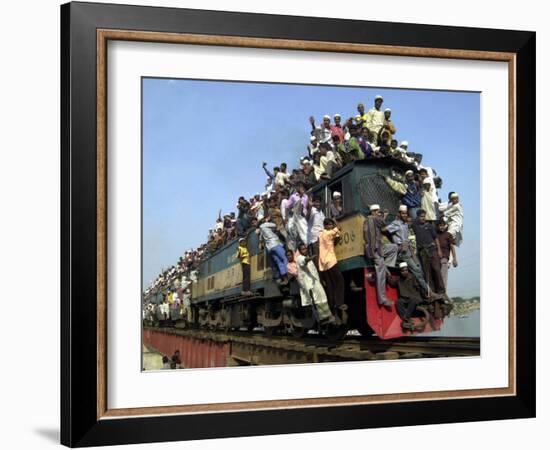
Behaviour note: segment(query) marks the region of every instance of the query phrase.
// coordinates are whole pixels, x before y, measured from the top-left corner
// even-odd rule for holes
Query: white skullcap
[[[267,196],[267,192],[262,192],[262,196]]]
[[[256,193],[255,196],[260,196],[260,193]]]
[[[303,163],[309,165],[311,165],[311,161],[308,159],[304,159]]]
[[[387,108],[383,111],[386,112],[391,112],[391,109],[389,108]]]
[[[401,146],[407,146],[409,145],[408,141],[402,141],[401,144]]]
[[[400,205],[399,207],[399,211],[407,212],[408,210],[407,206],[405,205]]]
[[[310,139],[311,142],[317,139],[316,136],[311,136]]]
[[[412,174],[413,174],[415,173],[411,170],[407,170],[405,173],[405,175]]]
[[[370,211],[373,211],[381,209],[379,208],[381,207],[377,204],[374,204],[370,206]]]
[[[457,198],[459,197],[457,193],[452,193],[450,196],[450,198]]]
[[[430,184],[430,186],[433,182],[433,181],[431,177],[427,177],[421,182],[424,184]]]
[[[355,118],[356,120],[360,120],[361,119],[361,115],[356,115]]]
[[[375,100],[379,100],[379,99],[383,100],[383,97],[380,95],[376,95]]]
[[[334,192],[333,193],[333,198],[337,198],[341,197],[341,193],[337,191],[336,191]]]
[[[329,115],[325,115],[324,114],[323,119],[329,119],[330,121],[330,116]]]
[[[399,269],[406,268],[408,267],[407,263],[405,262],[401,262],[399,265]]]
[[[246,238],[240,238],[239,241],[240,242],[246,241]]]
[[[340,114],[336,114],[335,113],[334,118],[338,117],[342,117],[341,116]]]

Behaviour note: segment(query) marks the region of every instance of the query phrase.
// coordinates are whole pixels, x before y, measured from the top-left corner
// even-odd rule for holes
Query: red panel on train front
[[[388,299],[393,301],[394,305],[390,308],[379,306],[377,301],[376,286],[376,277],[374,268],[365,268],[364,274],[364,278],[366,297],[366,304],[367,322],[379,338],[384,339],[389,339],[418,334],[417,332],[404,331],[401,326],[402,320],[397,312],[395,304],[397,302],[398,294],[397,288],[392,287],[389,285],[386,286],[386,294]],[[435,330],[428,323],[422,332],[429,332],[439,330],[442,323],[441,319],[434,319]],[[413,321],[419,323],[421,319],[413,318]],[[368,276],[370,272],[373,276]]]

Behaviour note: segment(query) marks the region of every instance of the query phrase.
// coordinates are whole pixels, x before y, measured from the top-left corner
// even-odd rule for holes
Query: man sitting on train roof
[[[370,158],[373,154],[374,150],[370,142],[370,135],[369,130],[364,124],[360,131],[361,131],[360,135],[357,140],[365,158]]]
[[[307,147],[308,154],[311,159],[318,150],[319,148],[319,142],[316,136],[310,136],[310,142]]]
[[[421,289],[420,285],[417,279],[409,272],[409,268],[407,262],[401,262],[399,265],[399,270],[400,272],[397,284],[398,292],[399,296],[397,301],[396,308],[399,315],[403,320],[402,325],[403,329],[414,329],[415,326],[412,320],[412,315],[416,310],[418,305],[426,301]]]
[[[349,126],[350,138],[347,145],[347,152],[349,156],[349,162],[357,160],[361,160],[365,159],[365,154],[362,149],[360,144],[359,137],[359,129],[356,125]]]
[[[316,137],[319,144],[328,143],[332,147],[333,143],[332,138],[332,132],[330,120],[331,120],[329,115],[325,115],[323,118],[323,122],[321,126],[316,126],[314,117],[312,115],[309,119],[312,129],[311,134]]]
[[[407,206],[410,217],[416,218],[416,212],[420,207],[421,203],[420,188],[414,178],[414,172],[408,169],[405,173],[405,182],[400,182],[391,178],[391,177],[383,175],[382,171],[378,171],[379,176],[383,178],[386,182],[393,190],[401,195],[401,203]]]
[[[339,157],[337,158],[336,154],[332,151],[332,147],[327,143],[322,143],[319,147],[320,158],[319,162],[320,166],[323,171],[327,176],[327,178],[331,178],[333,174],[342,167],[342,163]]]
[[[365,218],[364,224],[365,256],[373,261],[375,266],[378,304],[387,307],[391,307],[394,303],[388,299],[386,295],[386,283],[387,267],[394,267],[396,262],[397,254],[397,245],[393,243],[382,243],[382,232],[386,231],[386,227],[385,220],[388,214],[386,211],[382,216],[379,204],[374,204],[370,206],[370,215]]]

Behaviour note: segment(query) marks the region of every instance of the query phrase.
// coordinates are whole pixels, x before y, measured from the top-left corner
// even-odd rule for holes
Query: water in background
[[[462,318],[458,316],[452,316],[445,319],[442,329],[436,332],[426,333],[421,335],[428,336],[462,337],[480,337],[480,309],[472,311],[467,317]]]

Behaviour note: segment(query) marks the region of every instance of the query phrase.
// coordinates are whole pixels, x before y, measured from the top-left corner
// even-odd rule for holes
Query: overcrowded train
[[[151,289],[143,296],[144,320],[147,325],[231,331],[236,330],[263,330],[267,335],[284,334],[301,337],[308,333],[319,333],[331,339],[341,339],[352,329],[367,337],[389,339],[442,329],[445,317],[451,312],[452,304],[441,296],[432,298],[417,306],[411,319],[412,326],[405,328],[394,303],[389,308],[377,302],[377,280],[373,261],[365,255],[364,223],[372,205],[376,203],[387,211],[388,221],[398,214],[402,196],[385,181],[384,177],[404,181],[406,172],[412,169],[416,175],[418,169],[395,158],[382,157],[352,161],[333,173],[330,179],[324,180],[312,187],[308,194],[321,200],[321,208],[327,218],[331,217],[330,205],[335,193],[340,195],[343,207],[336,221],[341,236],[335,246],[338,267],[344,278],[346,308],[334,312],[334,321],[321,321],[315,303],[304,305],[300,295],[300,289],[295,279],[283,284],[277,280],[266,249],[263,245],[256,229],[251,229],[243,236],[250,256],[250,290],[243,293],[243,274],[238,255],[239,239],[233,239],[206,257],[197,267],[195,276],[184,289],[179,279],[172,284]],[[386,288],[386,297],[395,302],[398,298],[398,288],[395,282],[399,276],[399,268],[388,267],[390,274]],[[168,293],[180,291],[181,307],[164,309],[155,306],[162,304]]]

